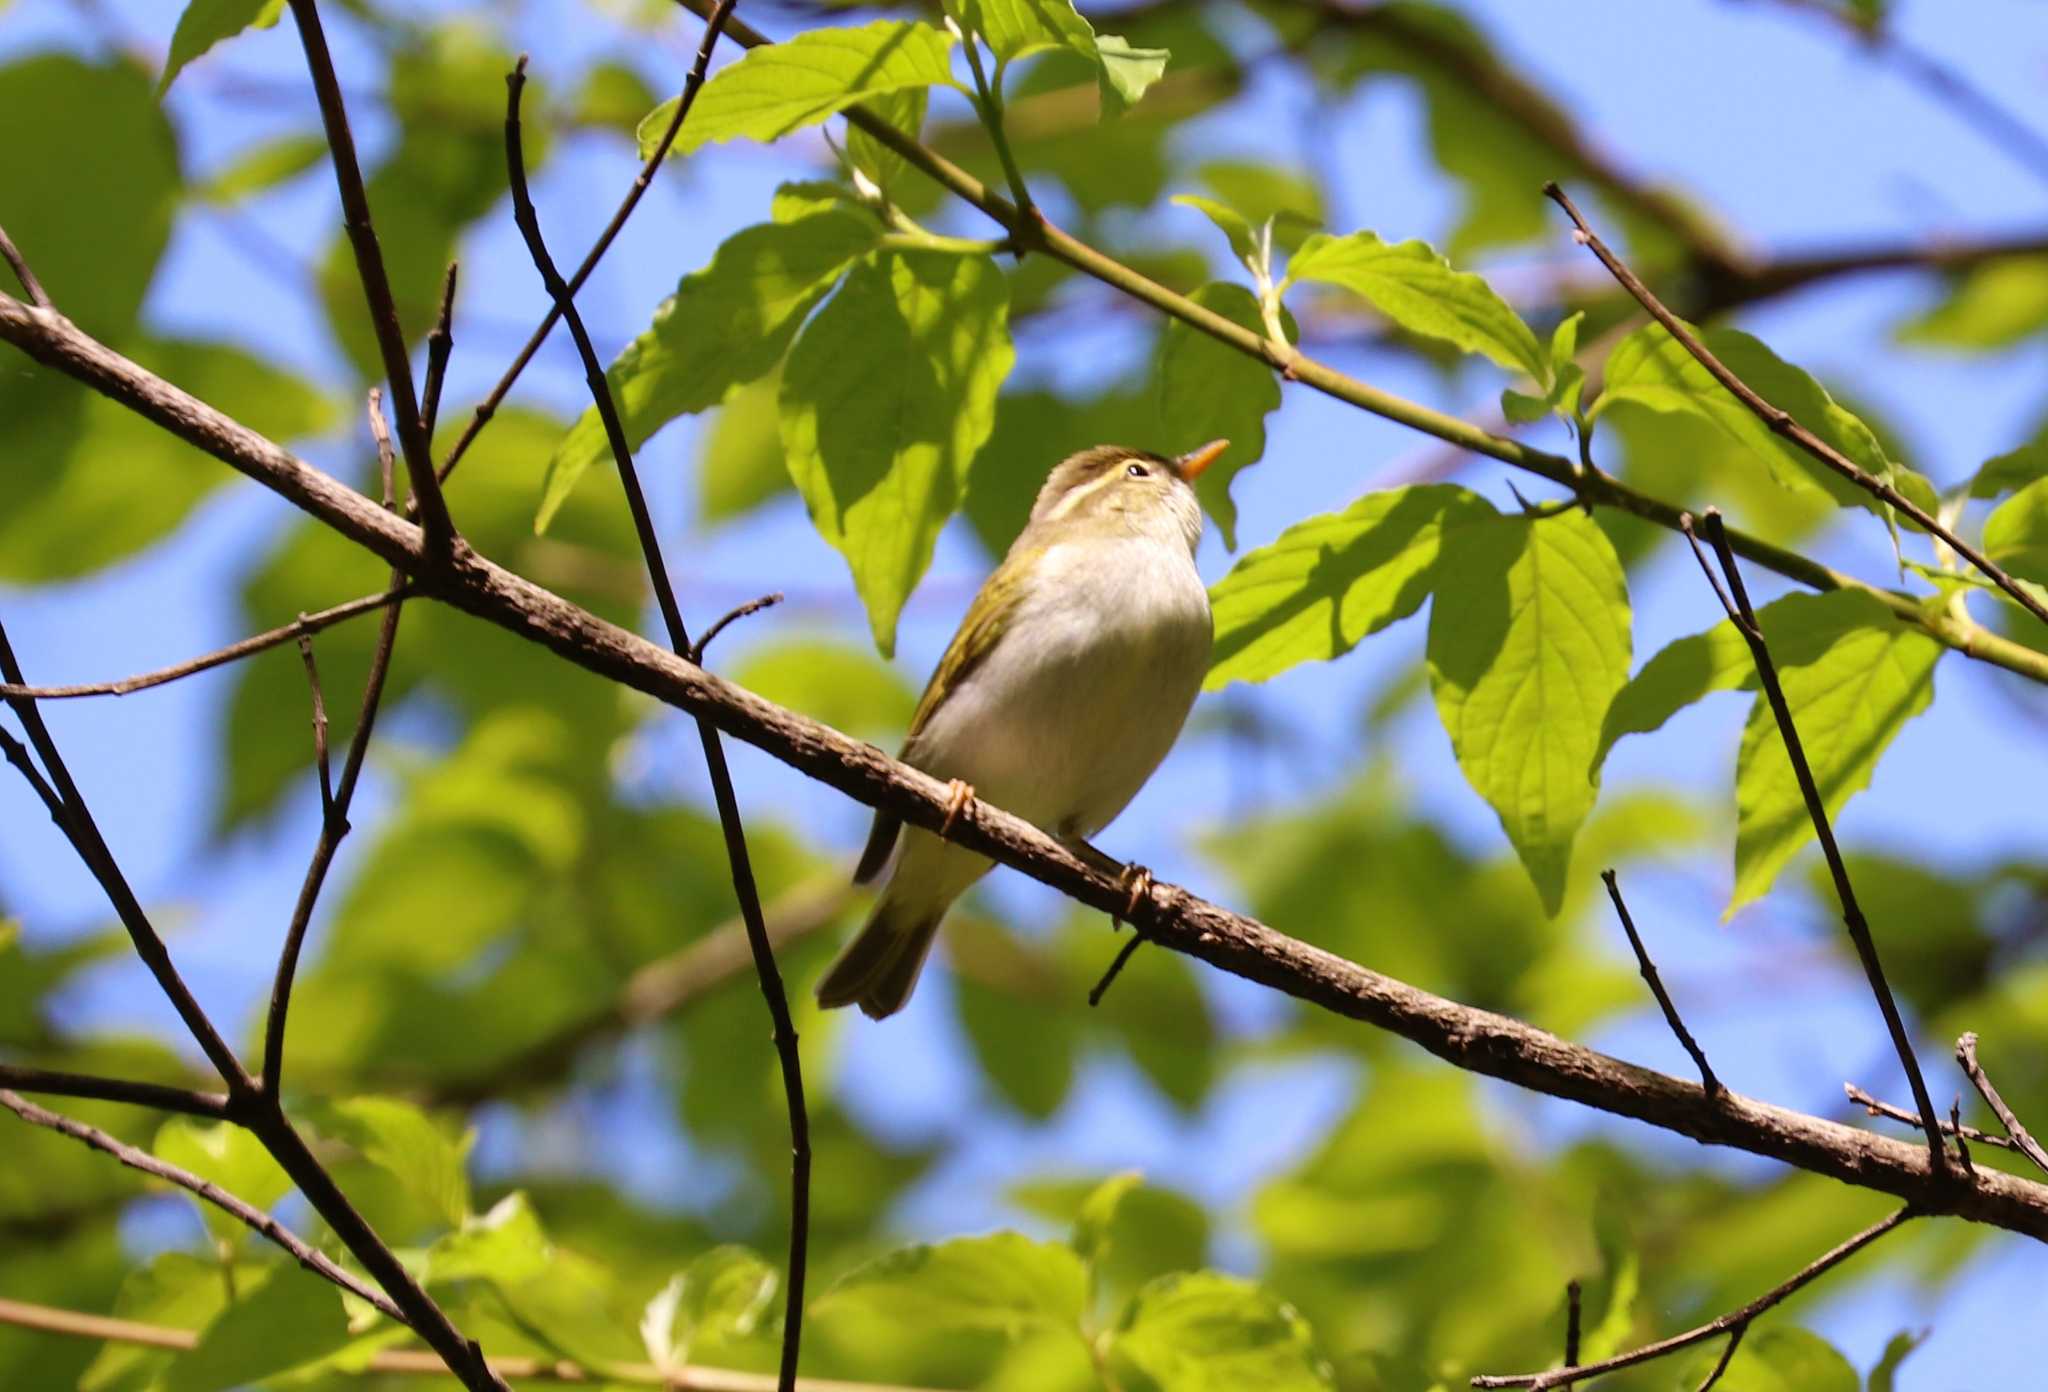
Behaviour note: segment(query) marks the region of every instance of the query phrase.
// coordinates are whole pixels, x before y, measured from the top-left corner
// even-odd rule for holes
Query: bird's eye
[[[1134,462],[1127,466],[1127,475],[1134,478],[1148,477],[1150,471],[1142,464]]]

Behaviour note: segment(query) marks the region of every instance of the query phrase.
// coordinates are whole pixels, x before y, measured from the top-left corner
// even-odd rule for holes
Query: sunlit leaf
[[[1118,115],[1139,102],[1147,90],[1163,76],[1170,57],[1167,49],[1135,47],[1122,35],[1100,34],[1096,41],[1102,76],[1101,90],[1104,114]]]
[[[1540,521],[1508,516],[1446,531],[1438,587],[1430,621],[1428,659],[1436,705],[1466,779],[1495,810],[1550,912],[1561,904],[1573,840],[1598,791],[1593,757],[1608,704],[1627,679],[1630,648],[1630,613],[1624,575],[1607,535],[1582,514],[1572,510]]]
[[[1901,342],[1978,350],[2008,348],[2048,328],[2048,257],[2036,255],[2002,258],[1986,262],[1963,273],[1945,299],[1898,329]]]
[[[311,133],[299,133],[261,142],[241,152],[194,190],[197,195],[212,203],[230,205],[281,186],[324,162],[328,151],[324,138]]]
[[[636,449],[671,419],[721,404],[734,387],[771,373],[804,319],[846,268],[873,245],[881,231],[873,218],[845,204],[809,206],[801,215],[744,229],[726,241],[708,266],[685,277],[658,312],[651,327],[631,342],[607,371],[629,447]],[[593,406],[583,414],[550,461],[535,527],[544,531],[591,464],[611,461],[603,425]]]
[[[168,57],[158,84],[159,95],[165,91],[184,67],[216,44],[249,28],[268,28],[276,24],[284,8],[284,0],[189,0],[180,17],[172,37]]]
[[[1293,525],[1270,545],[1246,554],[1210,592],[1215,626],[1214,658],[1206,686],[1214,690],[1234,681],[1261,682],[1302,662],[1340,657],[1367,636],[1418,609],[1436,581],[1435,567],[1446,525],[1490,518],[1492,509],[1474,495],[1454,485],[1419,485],[1368,494],[1340,513],[1325,514]]]
[[[1879,1362],[1871,1369],[1864,1392],[1893,1392],[1898,1368],[1927,1338],[1931,1331],[1923,1329],[1919,1331],[1903,1330],[1895,1334],[1887,1343]]]
[[[1206,1271],[1164,1277],[1137,1293],[1110,1337],[1109,1354],[1120,1387],[1165,1392],[1230,1392],[1253,1387],[1281,1392],[1310,1392],[1335,1386],[1331,1370],[1318,1353],[1306,1322],[1290,1307],[1256,1285],[1237,1277]]]
[[[451,1224],[461,1224],[469,1213],[469,1189],[466,1168],[469,1137],[455,1138],[417,1106],[391,1098],[361,1097],[322,1104],[312,1115],[320,1130],[353,1146],[372,1163],[389,1172]]]
[[[1987,557],[2020,578],[2048,584],[2048,478],[2028,485],[2000,504],[1984,522],[1983,547]]]
[[[428,1251],[426,1269],[434,1282],[486,1279],[511,1286],[546,1277],[555,1252],[525,1194],[516,1192],[507,1195],[482,1214],[461,1218],[458,1229],[439,1238]]]
[[[1389,246],[1368,230],[1341,236],[1322,234],[1308,238],[1287,262],[1288,280],[1328,283],[1358,294],[1399,328],[1486,357],[1504,367],[1547,383],[1549,358],[1521,317],[1478,275],[1454,270],[1433,248],[1416,239]]]
[[[885,256],[858,266],[798,340],[785,367],[781,401],[782,432],[789,468],[817,529],[846,558],[881,652],[893,653],[897,615],[928,564],[938,532],[959,504],[970,460],[993,428],[996,394],[1013,358],[1006,322],[1007,300],[1000,270],[988,258],[916,252]]]
[[[769,142],[867,99],[912,88],[953,84],[948,57],[954,41],[950,34],[919,21],[879,20],[859,28],[812,28],[786,41],[753,49],[706,81],[672,148],[672,154],[686,154],[708,144],[742,137]],[[649,155],[670,119],[674,98],[651,111],[638,130],[642,155]]]
[[[919,1327],[980,1330],[1015,1337],[1046,1330],[1077,1330],[1087,1290],[1083,1261],[1066,1244],[1037,1242],[1010,1231],[991,1235],[909,1247],[886,1255],[847,1274],[819,1303],[819,1310],[841,1316],[857,1311],[866,1318],[905,1322]]]
[[[1775,1325],[1750,1333],[1739,1346],[1716,1387],[1732,1392],[1860,1392],[1860,1379],[1845,1358],[1818,1335],[1794,1326]],[[1699,1349],[1681,1361],[1676,1376],[1685,1385],[1696,1386],[1705,1379],[1722,1357],[1723,1348],[1717,1342]]]
[[[197,1347],[172,1361],[161,1384],[165,1392],[220,1392],[253,1384],[270,1376],[323,1361],[349,1344],[351,1337],[336,1289],[324,1280],[292,1265],[279,1265],[257,1290],[223,1309],[201,1333]]]
[[[209,1181],[260,1210],[267,1209],[292,1188],[290,1179],[254,1134],[230,1123],[203,1124],[189,1118],[177,1117],[163,1123],[151,1148],[156,1157]],[[215,1240],[235,1245],[251,1235],[250,1229],[235,1217],[196,1196],[190,1197]]]

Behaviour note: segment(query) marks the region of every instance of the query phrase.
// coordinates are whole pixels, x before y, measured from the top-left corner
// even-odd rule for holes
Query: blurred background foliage
[[[1566,1281],[1584,1281],[1589,1358],[1739,1305],[1885,1209],[1873,1194],[1680,1146],[1484,1085],[1381,1035],[1143,950],[1097,1009],[1086,994],[1117,946],[1098,918],[1000,882],[958,915],[913,1017],[879,1027],[810,1009],[808,986],[862,907],[841,882],[859,814],[744,755],[739,768],[756,866],[799,1012],[816,1150],[807,1373],[939,1387],[1423,1389],[1558,1358]],[[371,784],[295,998],[290,1083],[345,1189],[494,1353],[771,1368],[787,1210],[787,1135],[768,1035],[692,745],[656,707],[450,610],[408,607]],[[1165,78],[1124,118],[1098,125],[1093,75],[1053,53],[1013,77],[1008,121],[1020,167],[1061,225],[1184,292],[1218,273],[1217,239],[1170,194],[1414,236],[1482,265],[1541,333],[1583,309],[1582,342],[1613,341],[1632,312],[1561,240],[1541,180],[1582,187],[1642,271],[1687,315],[1760,321],[1803,343],[1860,334],[1837,391],[1940,485],[2039,435],[2048,249],[1890,273],[1874,301],[1808,265],[1846,246],[1719,212],[1686,184],[1687,139],[1709,163],[1714,112],[1656,116],[1670,179],[1631,172],[1630,129],[1583,120],[1570,41],[1526,60],[1498,5],[1156,0],[1093,17],[1173,56]],[[1891,1071],[1817,879],[1797,876],[1726,930],[1729,720],[1706,778],[1681,726],[1614,780],[1580,839],[1561,913],[1546,916],[1492,823],[1475,819],[1425,711],[1417,645],[1390,636],[1338,677],[1212,697],[1115,846],[1295,935],[1413,984],[1682,1069],[1608,923],[1595,872],[1641,873],[1667,975],[1731,1085],[1843,1116],[1840,1070],[1883,1092]],[[0,5],[0,129],[0,217],[72,320],[256,429],[374,489],[360,400],[376,362],[288,20],[198,58],[158,100],[177,5],[20,0]],[[746,384],[647,455],[696,623],[761,589],[789,589],[789,605],[722,640],[713,660],[736,681],[857,735],[892,744],[936,644],[1060,454],[1097,441],[1159,442],[1161,324],[1045,257],[1002,261],[1020,359],[895,664],[875,657],[842,569],[807,532],[771,421],[775,380]],[[699,27],[663,0],[482,4],[341,0],[330,6],[403,322],[423,337],[448,259],[466,263],[443,447],[538,311],[504,203],[501,78],[522,47],[537,53],[526,143],[560,260],[582,246],[631,176],[633,128],[678,82]],[[382,567],[199,455],[24,358],[0,370],[9,462],[0,515],[0,583],[34,679],[125,672],[378,588]],[[50,1133],[9,1125],[0,1144],[0,1296],[206,1331],[185,1355],[0,1328],[0,1385],[115,1388],[447,1386],[359,1371],[393,1333],[244,1234]],[[254,1049],[257,999],[313,818],[304,671],[283,647],[163,697],[54,713],[201,986]],[[2039,745],[2039,693],[1951,662],[1919,763],[1871,793],[1852,867],[1944,1100],[1946,1040],[1973,1028],[2018,1113],[2048,1122],[2048,868],[2036,818],[2013,832],[2011,788],[1924,840],[1914,824],[1977,796],[1945,760],[1983,756],[1987,719]],[[2048,1354],[2019,1238],[1919,1224],[1770,1318],[1720,1385],[1735,1390],[2020,1385]],[[184,1083],[201,1075],[21,787],[6,781],[0,819],[0,1047],[11,1061]],[[646,588],[616,483],[594,470],[539,536],[532,518],[550,460],[582,406],[576,370],[556,343],[450,485],[462,529],[482,551],[618,623],[644,615]],[[676,161],[585,302],[611,353],[731,230],[764,219],[776,180],[832,175],[833,151],[817,139]],[[1601,463],[1656,496],[1718,502],[1743,526],[1885,578],[1890,548],[1688,417],[1616,408]],[[1708,47],[1766,43],[1874,82],[1933,40],[2048,58],[2040,17],[1958,38],[1934,5],[1690,3],[1669,23]],[[1308,482],[1313,462],[1358,452],[1384,481],[1487,471],[1288,398],[1260,471],[1236,487],[1250,541],[1359,491],[1358,470]],[[1464,367],[1337,297],[1297,304],[1304,345],[1484,418]],[[106,1104],[66,1109],[319,1230],[247,1138]],[[1706,625],[1668,534],[1602,514],[1639,595],[1675,595],[1661,637]],[[1898,84],[1964,172],[2022,170],[2041,147]],[[2040,168],[2030,191],[1934,229],[1900,217],[1889,245],[1962,246],[2039,231]],[[375,630],[358,620],[316,642],[336,742],[345,740]],[[925,117],[926,142],[998,186],[1002,170],[963,104]],[[898,169],[889,192],[936,228],[986,235],[932,186]],[[868,11],[748,0],[746,17],[779,36]],[[210,588],[206,612],[152,615],[144,593],[175,570]],[[1929,450],[1928,395],[1955,389],[1982,420]],[[1653,1363],[1610,1386],[1692,1387],[1705,1368]],[[1963,776],[2028,785],[2038,755]],[[1845,250],[1888,241],[1861,203]]]

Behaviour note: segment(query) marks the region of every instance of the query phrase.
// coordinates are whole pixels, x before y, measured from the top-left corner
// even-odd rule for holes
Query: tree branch
[[[706,16],[706,28],[692,67],[685,80],[673,117],[611,218],[566,284],[572,298],[582,287],[632,215],[667,156],[705,81],[709,59],[731,15],[737,0],[717,0]],[[440,477],[445,480],[467,452],[560,319],[561,305],[554,302],[483,402],[478,405],[440,467]]]
[[[677,1392],[775,1392],[776,1379],[758,1374],[688,1364],[665,1371],[645,1363],[608,1364],[596,1368],[568,1361],[526,1357],[499,1357],[488,1360],[498,1376],[521,1381],[624,1384],[660,1387]],[[198,1347],[199,1332],[25,1302],[0,1299],[0,1324],[65,1337],[93,1339],[182,1352]],[[405,1349],[386,1349],[373,1352],[349,1369],[363,1374],[421,1376],[447,1373],[446,1367],[429,1352]],[[927,1392],[919,1388],[815,1378],[799,1378],[795,1392]]]
[[[366,1284],[298,1237],[270,1215],[207,1180],[127,1144],[94,1127],[30,1103],[9,1090],[0,1090],[0,1104],[28,1123],[54,1130],[118,1160],[121,1164],[184,1189],[225,1212],[288,1252],[301,1266],[360,1297],[397,1322],[408,1323],[399,1307],[384,1293]]]
[[[1976,1056],[1978,1037],[1974,1032],[1966,1032],[1957,1040],[1956,1055],[1968,1078],[1998,1119],[2010,1138],[2013,1146],[2044,1172],[2048,1172],[2048,1153],[2020,1122],[1985,1074]]]
[[[1709,1096],[1718,1095],[1724,1090],[1700,1047],[1687,1028],[1668,994],[1635,926],[1621,894],[1616,871],[1609,869],[1602,872],[1601,877],[1638,962],[1640,972],[1652,992],[1674,1035],[1692,1058],[1700,1073],[1703,1088]]]
[[[1718,512],[1709,508],[1702,521],[1729,587],[1725,593],[1716,582],[1691,528],[1686,531],[1696,556],[1729,620],[1747,644],[1827,864],[1846,927],[1903,1068],[1920,1115],[1932,1172],[1938,1179],[1948,1172],[1942,1129],[1865,918],[1861,910],[1766,641],[1752,607]]]
[[[1617,281],[1707,372],[1774,433],[1788,440],[1832,471],[1899,512],[1950,547],[2035,617],[2048,624],[2048,607],[2002,569],[1886,481],[1873,476],[1783,410],[1766,401],[1712,353],[1685,322],[1676,317],[1592,230],[1568,195],[1556,183],[1546,183],[1543,191],[1572,219],[1577,239],[1591,250]]]
[[[1881,1116],[1911,1125],[1917,1130],[1921,1127],[1920,1119],[1912,1112],[1876,1098],[1852,1083],[1845,1085],[1845,1093],[1850,1101],[1865,1108],[1867,1115]],[[1943,1125],[1943,1132],[1963,1140],[2005,1149],[2016,1149],[2015,1143],[2008,1137],[1996,1135],[1951,1120]]]
[[[1529,1374],[1476,1376],[1470,1380],[1474,1388],[1522,1388],[1540,1392],[1657,1359],[1723,1334],[1731,1335],[1731,1348],[1703,1386],[1711,1386],[1732,1356],[1732,1347],[1754,1319],[1917,1214],[1911,1204],[1888,1215],[1809,1263],[1792,1277],[1743,1306],[1684,1333],[1590,1364]]]
[[[166,1085],[0,1063],[0,1087],[26,1092],[126,1103],[213,1120],[227,1120],[231,1111],[228,1095]]]
[[[399,443],[411,483],[413,497],[435,555],[443,555],[454,544],[454,528],[435,473],[405,339],[375,230],[345,105],[317,9],[316,0],[289,0],[302,42],[321,115],[342,204],[344,224],[354,254],[372,326],[389,385]]]
[[[1717,1103],[1697,1085],[1611,1058],[1512,1019],[1449,1001],[1352,963],[1163,883],[1139,905],[1140,925],[1152,941],[1332,1012],[1397,1033],[1462,1069],[1648,1123],[1708,1144],[1726,1145],[1913,1202],[1922,1212],[1956,1215],[2048,1241],[2048,1186],[1983,1169],[1969,1183],[1941,1182],[1922,1147],[1725,1092]],[[346,537],[414,576],[430,572],[420,591],[555,652],[576,665],[697,717],[858,801],[935,833],[947,820],[948,786],[862,742],[746,691],[472,553],[438,569],[428,559],[421,530],[224,415],[80,333],[60,318],[0,295],[0,335],[260,482]],[[1024,820],[975,800],[953,818],[948,839],[1010,866],[1102,913],[1122,912],[1130,889],[1117,875],[1094,868]]]
[[[784,1088],[792,1146],[791,1224],[779,1382],[780,1392],[793,1392],[800,1347],[808,1240],[811,1150],[797,1036],[761,907],[735,791],[717,727],[701,714],[696,721],[724,840],[736,896],[769,1015]],[[545,286],[567,324],[584,367],[593,402],[605,429],[672,650],[695,666],[700,650],[692,646],[678,605],[610,387],[574,299],[547,250],[527,184],[522,147],[520,109],[527,60],[523,55],[507,80],[505,140],[515,219]]]

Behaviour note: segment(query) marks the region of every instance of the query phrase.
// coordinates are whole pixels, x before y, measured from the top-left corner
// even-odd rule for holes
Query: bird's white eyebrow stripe
[[[1083,499],[1112,482],[1118,475],[1118,470],[1127,460],[1119,459],[1116,464],[1104,470],[1098,478],[1070,491],[1046,516],[1045,521],[1058,520],[1072,511]]]

